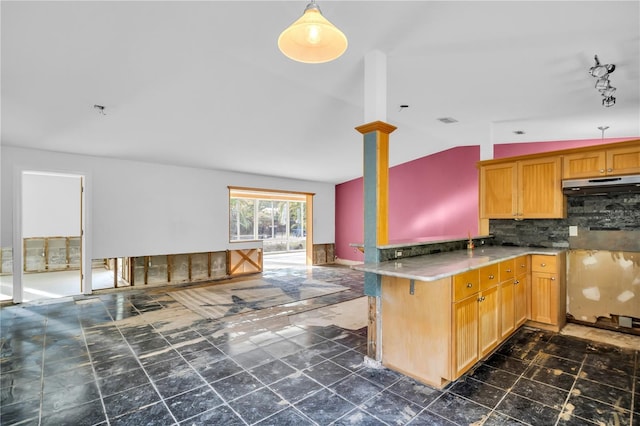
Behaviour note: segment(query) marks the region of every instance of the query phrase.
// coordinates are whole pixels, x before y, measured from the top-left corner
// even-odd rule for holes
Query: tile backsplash
[[[557,248],[570,248],[569,226],[576,226],[580,229],[589,230],[605,230],[640,231],[640,194],[617,194],[567,197],[567,219],[533,219],[518,221],[507,219],[490,219],[489,230],[494,237],[494,244],[501,245],[508,245]]]

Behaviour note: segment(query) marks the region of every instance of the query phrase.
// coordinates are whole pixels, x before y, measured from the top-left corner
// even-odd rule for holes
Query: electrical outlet
[[[578,236],[578,227],[576,226],[569,226],[569,236]]]
[[[396,258],[398,258],[402,257],[403,252],[400,250],[396,250],[395,255]]]

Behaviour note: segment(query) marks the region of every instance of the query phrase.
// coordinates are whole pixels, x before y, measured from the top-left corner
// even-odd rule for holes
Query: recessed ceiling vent
[[[438,118],[437,120],[441,122],[446,124],[450,124],[458,122],[459,121],[451,117],[444,117],[442,118]]]

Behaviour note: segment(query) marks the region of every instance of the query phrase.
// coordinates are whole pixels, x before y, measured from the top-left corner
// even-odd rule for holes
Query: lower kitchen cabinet
[[[492,351],[500,343],[500,338],[499,273],[498,265],[490,265],[476,270],[453,276],[454,293],[452,335],[454,360],[453,365],[454,378],[458,377],[485,355]],[[472,295],[461,300],[454,296],[463,294],[461,289],[469,291],[476,290]]]
[[[500,327],[499,316],[500,312],[499,299],[499,287],[497,286],[480,292],[477,299],[478,305],[478,328],[479,357],[481,358],[497,347],[500,341]]]
[[[551,330],[559,331],[566,322],[566,301],[565,266],[565,255],[563,253],[555,256],[547,255],[531,255],[531,320],[542,325]]]
[[[477,294],[453,304],[453,317],[452,332],[453,354],[453,379],[459,377],[479,360],[479,341],[478,337],[479,323],[478,315],[479,309],[478,295]]]
[[[524,274],[515,278],[513,285],[514,295],[514,316],[515,328],[516,328],[525,323],[528,317],[528,296],[529,278],[528,274]]]
[[[498,345],[500,337],[500,309],[499,294],[500,268],[501,264],[494,264],[483,267],[479,269],[479,275],[480,291],[477,297],[479,307],[478,312],[479,319],[478,326],[478,331],[479,357],[481,358],[492,350]]]
[[[514,259],[504,261],[499,263],[500,277],[500,339],[502,340],[509,336],[515,329],[515,309],[514,288],[515,266]]]
[[[382,364],[422,382],[439,388],[458,378],[510,336],[517,328],[528,320],[535,326],[558,330],[565,322],[566,303],[564,277],[564,254],[556,255],[528,255],[431,281],[422,281],[392,276],[382,275],[381,302],[381,324]]]
[[[500,338],[504,339],[510,335],[515,329],[515,290],[514,279],[509,279],[500,284]]]
[[[530,256],[520,256],[514,260],[516,276],[513,283],[514,285],[514,316],[515,328],[516,328],[525,323],[530,316],[530,306],[529,302],[530,296]]]

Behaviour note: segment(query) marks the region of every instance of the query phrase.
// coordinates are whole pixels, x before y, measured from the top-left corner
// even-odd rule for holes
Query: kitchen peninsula
[[[378,317],[381,351],[381,364],[435,387],[442,387],[468,370],[479,360],[491,352],[520,326],[527,322],[547,329],[558,330],[564,325],[566,313],[565,254],[563,250],[525,247],[482,246],[471,250],[457,250],[411,257],[404,257],[384,262],[355,265],[354,269],[381,276],[380,309]]]

